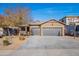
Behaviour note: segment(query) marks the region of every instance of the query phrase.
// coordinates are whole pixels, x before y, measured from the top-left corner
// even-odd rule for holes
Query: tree
[[[4,16],[2,15],[0,15],[0,26],[1,28],[4,20]]]
[[[7,15],[6,21],[9,23],[5,25],[14,26],[18,26],[24,24],[22,25],[27,24],[28,24],[28,23],[30,19],[29,14],[30,14],[29,11],[31,9],[25,8],[9,8],[11,9],[6,9],[5,11]]]

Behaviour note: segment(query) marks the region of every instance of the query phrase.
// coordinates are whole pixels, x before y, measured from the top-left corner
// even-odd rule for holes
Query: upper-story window
[[[66,20],[70,20],[69,21],[73,19],[71,18],[66,18]]]
[[[79,20],[78,18],[68,18],[66,19],[70,22],[78,22]]]
[[[78,18],[74,18],[74,22],[78,22],[79,20]]]

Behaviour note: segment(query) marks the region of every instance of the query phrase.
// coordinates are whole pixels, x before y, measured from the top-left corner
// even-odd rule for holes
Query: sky
[[[31,16],[33,20],[46,21],[47,20],[54,19],[58,20],[66,16],[79,16],[79,4],[77,3],[0,3],[0,14],[3,14],[4,16],[4,10],[7,8],[12,7],[10,8],[15,8],[17,6],[21,7],[30,8],[31,10]]]

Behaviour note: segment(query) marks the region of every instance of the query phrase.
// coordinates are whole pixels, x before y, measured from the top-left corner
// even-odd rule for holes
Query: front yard
[[[41,56],[45,55],[49,55],[47,56],[54,55],[79,55],[79,37],[76,37],[74,40],[74,37],[68,36],[31,36],[27,37],[26,35],[25,40],[19,40],[19,36],[13,36],[12,39],[12,44],[7,46],[3,46],[1,43],[0,48],[0,55],[24,55],[22,56],[26,55],[24,56],[29,55],[43,55]],[[5,37],[1,38],[0,37],[0,42],[5,38]]]
[[[0,38],[0,55],[4,55],[8,54],[12,52],[18,48],[25,42],[27,41],[27,39],[23,40],[21,40],[20,41],[19,36],[12,36],[8,37],[10,36],[6,36],[2,38]],[[5,46],[3,44],[3,40],[7,38],[10,38],[9,42],[10,40],[11,44],[7,46]]]

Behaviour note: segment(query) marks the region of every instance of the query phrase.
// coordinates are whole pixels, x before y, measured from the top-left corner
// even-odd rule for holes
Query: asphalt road
[[[14,55],[19,56],[29,56],[27,55],[32,56],[55,56],[53,55],[57,56],[59,55],[60,56],[64,56],[62,55],[66,56],[70,56],[68,55],[73,56],[71,55],[78,56],[79,54],[79,41],[65,38],[61,36],[62,37],[58,36],[31,36],[28,38],[28,42],[27,42],[21,45],[23,46],[20,47],[12,53],[8,55],[12,55],[10,56]]]

